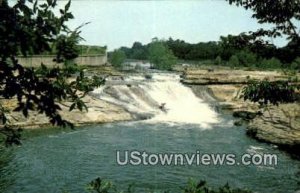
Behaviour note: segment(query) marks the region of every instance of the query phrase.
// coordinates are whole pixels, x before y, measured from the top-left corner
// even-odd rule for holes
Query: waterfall
[[[142,76],[130,76],[121,81],[108,80],[107,85],[92,92],[93,95],[98,97],[103,100],[121,106],[133,114],[153,117],[147,122],[154,123],[161,122],[193,124],[198,124],[207,129],[212,124],[218,122],[218,114],[202,99],[196,97],[192,90],[180,83],[180,76],[173,74],[169,74],[155,73],[150,80]]]

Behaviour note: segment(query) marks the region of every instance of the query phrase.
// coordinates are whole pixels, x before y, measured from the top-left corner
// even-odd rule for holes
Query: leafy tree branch
[[[71,1],[67,2],[64,8],[59,10],[59,15],[54,14],[54,10],[57,5],[57,0],[47,0],[40,3],[36,0],[19,0],[12,6],[9,5],[7,0],[4,0],[0,5],[1,10],[0,15],[1,19],[0,24],[0,45],[6,45],[0,47],[0,97],[6,99],[17,99],[19,105],[13,110],[22,112],[25,117],[29,116],[30,111],[36,111],[47,116],[50,122],[54,125],[66,127],[67,126],[73,127],[72,123],[65,120],[61,117],[59,103],[67,100],[73,103],[70,108],[71,111],[76,108],[80,110],[87,109],[82,99],[88,92],[104,83],[104,79],[96,77],[86,77],[82,69],[78,68],[73,61],[78,55],[79,51],[76,46],[82,39],[80,36],[80,27],[72,31],[67,27],[66,22],[74,18],[69,9],[71,5]],[[51,51],[53,46],[56,48],[56,55],[54,59],[59,65],[50,68],[43,64],[37,69],[26,67],[18,62],[17,57],[20,55],[27,56],[31,54],[39,54]],[[19,143],[20,135],[15,133],[21,130],[16,130],[11,125],[6,115],[7,111],[2,108],[0,109],[1,121],[3,126],[0,130],[0,134],[4,135],[8,144]]]

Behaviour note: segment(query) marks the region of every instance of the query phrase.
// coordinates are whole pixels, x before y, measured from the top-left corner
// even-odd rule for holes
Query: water
[[[127,77],[118,84],[109,82],[107,87],[98,89],[93,92],[95,96],[107,101],[124,107],[128,111],[134,113],[150,113],[154,116],[150,121],[154,123],[160,122],[196,124],[201,125],[202,128],[210,128],[211,125],[219,122],[217,113],[206,103],[201,99],[196,97],[191,89],[181,84],[179,76],[174,74],[153,73],[151,81],[141,76],[135,76]],[[162,110],[160,107],[164,105]]]
[[[180,84],[178,76],[155,74],[152,80],[146,80],[142,77],[132,77],[125,79],[126,84],[117,84],[111,81],[106,88],[96,90],[93,94],[103,99],[122,106],[127,110],[139,113],[151,113],[153,118],[144,121],[88,126],[72,131],[65,131],[47,132],[27,138],[21,147],[13,149],[8,161],[0,164],[0,192],[9,193],[13,192],[21,193],[61,192],[66,191],[74,193],[80,193],[85,192],[85,186],[93,179],[100,177],[111,180],[121,188],[125,188],[129,185],[134,183],[137,190],[141,192],[169,190],[173,192],[180,192],[180,187],[184,186],[190,178],[197,180],[206,180],[211,186],[221,186],[228,182],[233,187],[248,188],[258,192],[280,192],[291,193],[300,189],[298,176],[300,167],[300,161],[291,159],[289,155],[268,144],[260,143],[246,136],[244,127],[233,127],[233,118],[229,115],[221,114],[214,111],[207,102],[197,98],[190,89]],[[202,165],[166,166],[159,165],[151,166],[135,166],[129,165],[123,166],[117,165],[116,150],[122,152],[136,150],[152,153],[194,153],[198,151],[202,153],[227,153],[236,154],[238,157],[245,153],[256,154],[272,153],[278,155],[278,166],[240,166],[212,165],[206,166]],[[160,103],[166,103],[166,111],[159,110]]]
[[[59,192],[66,190],[73,192],[83,192],[86,184],[96,177],[102,177],[113,181],[123,187],[134,183],[138,189],[159,191],[168,189],[174,192],[179,192],[181,187],[191,178],[198,180],[206,180],[213,186],[223,185],[228,181],[232,187],[246,187],[259,192],[294,192],[299,188],[297,174],[300,164],[298,160],[293,160],[286,154],[269,145],[257,142],[247,137],[244,128],[235,128],[228,117],[224,117],[224,122],[220,125],[208,130],[195,125],[148,124],[144,122],[121,123],[92,126],[69,132],[59,132],[55,134],[38,136],[26,140],[23,146],[16,150],[14,158],[7,167],[13,169],[14,183],[5,192],[35,193],[46,192]],[[198,150],[202,153],[234,153],[239,155],[249,152],[274,153],[278,154],[278,166],[274,167],[248,166],[159,166],[118,166],[116,162],[116,150],[124,151],[129,150],[137,150],[158,153],[174,152],[179,153],[193,153]]]

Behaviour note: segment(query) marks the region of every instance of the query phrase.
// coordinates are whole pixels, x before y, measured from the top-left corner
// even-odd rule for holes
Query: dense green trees
[[[171,38],[167,40],[160,40],[161,43],[169,49],[171,50],[174,55],[175,56],[179,59],[186,60],[203,60],[207,59],[210,60],[214,60],[219,54],[220,47],[217,42],[209,42],[205,43],[201,42],[197,44],[191,44],[186,42],[182,40],[174,40]],[[142,45],[141,43],[137,42],[135,42],[131,48],[123,47],[120,48],[120,50],[124,51],[127,57],[131,59],[146,60],[148,59],[150,43],[146,45]]]
[[[219,56],[217,56],[214,62],[215,65],[221,65],[222,63],[222,58]]]
[[[176,58],[173,54],[171,50],[161,41],[157,40],[155,40],[150,43],[148,51],[148,58],[150,62],[151,63],[155,66],[152,66],[157,69],[164,70],[171,70],[173,65],[177,64],[176,63]]]
[[[289,1],[276,0],[226,0],[231,4],[244,7],[246,9],[250,9],[254,11],[252,17],[257,19],[259,23],[266,23],[274,25],[273,29],[259,29],[258,31],[248,33],[256,40],[261,40],[261,38],[265,36],[272,37],[276,38],[276,37],[284,35],[288,37],[289,43],[284,48],[278,49],[276,55],[271,57],[277,56],[283,63],[290,63],[294,61],[300,54],[300,35],[299,26],[296,24],[299,23],[300,17],[300,4],[298,0],[287,0]]]
[[[239,67],[240,65],[239,59],[236,55],[232,55],[229,60],[229,62],[230,66],[235,67]]]
[[[252,191],[245,189],[236,188],[232,188],[227,184],[218,188],[213,188],[208,185],[205,181],[201,181],[197,182],[191,179],[190,179],[187,184],[181,188],[183,190],[178,192],[187,193],[252,193]],[[124,192],[129,193],[136,192],[135,190],[135,186],[130,184],[126,190],[127,191],[120,191],[116,185],[109,181],[103,180],[100,178],[96,178],[96,179],[90,182],[87,189],[92,193],[119,193]],[[171,192],[168,190],[164,190],[164,192]]]
[[[118,50],[114,50],[110,55],[109,60],[112,65],[119,68],[121,67],[126,58],[126,56],[125,52],[119,49]]]
[[[265,36],[271,37],[275,37],[283,35],[287,36],[289,41],[288,45],[280,49],[273,49],[273,53],[267,57],[262,59],[260,65],[266,68],[271,68],[282,67],[282,62],[287,63],[291,63],[290,67],[297,70],[299,65],[300,45],[300,39],[298,26],[295,23],[299,22],[300,18],[300,4],[299,0],[291,0],[287,1],[277,0],[227,0],[231,4],[235,4],[254,11],[252,17],[257,19],[259,23],[270,23],[274,25],[272,30],[261,29],[255,32],[251,32],[246,36],[251,37],[250,46],[252,47],[256,47],[256,43],[260,41],[262,46],[269,44],[260,39]],[[242,92],[244,100],[249,100],[255,103],[259,103],[262,108],[266,108],[270,105],[277,105],[281,103],[289,103],[298,101],[300,85],[296,82],[293,82],[291,76],[291,80],[270,82],[268,80],[256,81],[250,81],[249,84],[244,87]]]
[[[60,9],[58,16],[54,14],[54,10],[57,4],[55,0],[49,0],[40,2],[31,0],[20,0],[15,2],[13,6],[9,5],[7,0],[2,0],[0,3],[0,62],[0,95],[1,99],[15,99],[19,102],[15,111],[21,111],[25,117],[28,117],[29,113],[34,110],[46,115],[53,125],[64,126],[72,126],[72,124],[62,118],[59,112],[61,109],[58,103],[66,100],[72,102],[70,110],[77,108],[81,110],[86,107],[82,99],[85,95],[95,87],[100,85],[105,81],[100,78],[96,77],[85,77],[82,69],[74,68],[75,64],[71,62],[77,56],[79,51],[76,46],[81,39],[79,28],[72,31],[67,27],[66,22],[73,18],[72,14],[69,10],[71,2],[67,2],[64,8]],[[54,61],[55,60],[65,65],[48,68],[42,64],[40,68],[36,69],[25,67],[17,61],[17,57],[20,53],[25,56],[29,54],[39,54],[51,51],[56,50]],[[7,115],[8,111],[0,100],[0,122],[2,126],[0,129],[0,141],[4,141],[8,144],[19,143],[20,130],[11,126],[9,117]],[[72,75],[73,79],[69,79]]]
[[[132,48],[131,58],[140,59],[138,60],[143,60],[147,58],[147,48],[146,48],[139,42],[135,42],[132,47]]]
[[[294,44],[289,43],[286,47],[279,48],[261,39],[257,39],[256,35],[242,33],[236,36],[232,35],[225,36],[221,36],[219,42],[202,42],[195,44],[191,44],[181,40],[173,40],[171,37],[167,40],[160,40],[161,44],[171,50],[175,57],[180,60],[203,61],[211,61],[211,64],[220,65],[220,64],[225,65],[239,67],[254,67],[266,69],[279,68],[291,68],[293,62],[297,57],[295,49],[289,48]],[[119,48],[125,53],[127,58],[133,59],[146,60],[149,58],[149,50],[151,43],[144,45],[136,41],[131,48],[123,47]]]
[[[174,64],[176,64],[177,60],[172,51],[167,44],[163,40],[159,40],[155,37],[152,42],[146,45],[144,45],[139,42],[135,42],[132,47],[133,48],[121,47],[121,48],[110,53],[109,52],[110,59],[111,57],[111,63],[116,66],[120,66],[121,64],[112,61],[114,57],[117,60],[117,58],[123,58],[122,62],[123,62],[125,58],[141,60],[149,60],[151,64],[152,62],[152,67],[157,69],[164,70],[170,70]]]
[[[91,55],[96,54],[94,55],[101,54],[106,54],[106,50],[107,48],[106,46],[100,47],[102,46],[97,46],[81,45],[77,45],[78,49],[80,50],[80,54],[84,55],[87,54],[87,55]]]
[[[296,70],[300,72],[300,57],[297,57],[293,62],[291,65],[291,69],[292,69]]]
[[[300,5],[298,0],[290,0],[286,1],[278,0],[227,0],[231,4],[236,4],[237,6],[241,6],[246,9],[250,9],[254,11],[252,17],[256,18],[259,23],[269,23],[276,24],[272,30],[259,30],[256,35],[264,35],[276,37],[280,35],[287,35],[290,40],[299,39],[299,33],[298,28],[296,24],[300,19]]]
[[[213,60],[218,56],[220,51],[220,47],[217,42],[205,42],[207,43],[202,42],[195,44],[186,43],[185,41],[181,40],[174,40],[170,38],[166,41],[164,41],[167,46],[173,51],[174,55],[180,59],[187,60],[209,60],[207,59]]]
[[[127,58],[134,59],[142,60],[146,60],[148,56],[148,47],[139,42],[134,42],[131,48],[123,47],[120,48],[120,50],[121,50],[125,53]]]
[[[282,67],[282,64],[279,59],[278,59],[274,57],[270,59],[264,59],[260,61],[260,66],[266,69],[278,68],[276,69],[278,69]]]
[[[219,55],[221,58],[222,64],[227,64],[230,66],[239,66],[265,68],[287,68],[298,69],[296,60],[300,55],[300,45],[299,30],[297,24],[300,19],[300,4],[298,0],[285,1],[277,0],[260,0],[256,1],[250,0],[227,0],[229,3],[244,7],[246,9],[252,9],[254,13],[253,17],[258,19],[259,23],[269,23],[274,24],[274,29],[260,29],[254,32],[243,33],[236,35],[221,36],[219,41],[215,42],[201,42],[194,44],[188,43],[180,39],[175,40],[171,38],[161,41],[164,45],[168,47],[179,60],[190,60],[194,61],[209,60],[219,63],[216,59]],[[148,59],[148,52],[150,44],[143,45],[139,42],[135,42],[131,48],[124,47],[120,48],[125,52],[127,58],[143,60]],[[289,41],[287,45],[281,48],[278,48],[264,38],[266,36],[274,38],[284,35],[287,36]]]

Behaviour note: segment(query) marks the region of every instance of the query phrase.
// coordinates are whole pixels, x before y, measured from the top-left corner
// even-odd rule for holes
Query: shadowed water
[[[61,132],[36,136],[25,141],[24,145],[16,150],[14,158],[10,163],[6,172],[10,167],[15,180],[13,185],[8,188],[3,192],[33,193],[48,192],[61,192],[65,190],[72,192],[83,192],[87,183],[99,176],[113,181],[122,188],[134,183],[138,190],[153,190],[157,191],[168,190],[179,192],[181,187],[191,178],[198,180],[206,180],[213,186],[223,185],[228,181],[232,187],[246,187],[259,192],[294,192],[299,188],[297,176],[300,164],[298,160],[293,160],[286,154],[278,150],[273,146],[261,143],[247,137],[243,127],[233,127],[231,117],[222,116],[223,121],[209,130],[203,129],[198,125],[178,124],[148,124],[144,122],[138,122],[111,124],[92,126],[69,132]],[[274,167],[242,166],[160,166],[117,166],[116,161],[116,150],[137,150],[158,153],[168,153],[172,152],[179,153],[193,153],[198,150],[202,153],[234,153],[238,155],[245,153],[278,153],[278,166]]]
[[[258,192],[264,192],[268,193],[279,192],[292,193],[300,189],[298,176],[299,172],[300,162],[292,159],[288,155],[271,145],[260,143],[246,136],[244,127],[233,127],[233,117],[217,113],[204,100],[197,98],[191,90],[180,83],[178,75],[162,74],[153,74],[153,78],[148,80],[141,76],[125,78],[121,85],[114,82],[93,92],[94,96],[119,105],[132,112],[143,113],[150,113],[154,116],[150,120],[137,122],[117,123],[93,126],[89,126],[73,131],[40,132],[34,131],[31,136],[25,140],[23,146],[12,149],[10,160],[4,163],[0,171],[0,192],[9,193],[13,192],[20,193],[62,192],[81,193],[85,191],[85,186],[93,179],[100,177],[114,181],[120,188],[124,188],[133,183],[139,192],[151,191],[160,192],[167,190],[178,193],[191,177],[196,180],[205,180],[213,186],[221,186],[228,182],[233,187],[248,188]],[[159,165],[135,166],[131,165],[121,166],[117,165],[116,150],[123,152],[136,150],[151,153],[197,153],[227,153],[234,154],[238,157],[245,153],[256,154],[272,153],[278,155],[278,166],[255,166],[201,165],[181,166],[175,165],[165,166]],[[159,104],[166,103],[164,111],[159,110]]]

